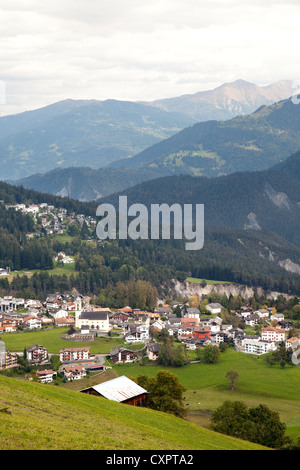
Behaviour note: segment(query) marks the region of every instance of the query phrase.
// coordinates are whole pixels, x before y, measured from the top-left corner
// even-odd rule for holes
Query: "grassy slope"
[[[209,431],[183,420],[151,410],[127,406],[103,399],[60,389],[52,385],[44,385],[6,378],[0,375],[0,410],[7,407],[11,410],[11,414],[1,412],[0,427],[0,449],[65,450],[102,450],[107,449],[112,450],[165,449],[163,450],[176,449],[238,450],[259,449],[257,445],[241,441]]]

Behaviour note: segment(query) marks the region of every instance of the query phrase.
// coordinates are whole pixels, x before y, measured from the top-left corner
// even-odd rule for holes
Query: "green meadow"
[[[166,368],[179,377],[180,383],[186,388],[185,397],[186,407],[189,413],[188,419],[200,425],[206,425],[211,412],[226,400],[241,400],[252,406],[262,403],[279,412],[281,418],[287,426],[287,434],[294,438],[300,436],[300,367],[287,366],[283,369],[278,366],[270,366],[266,364],[264,356],[258,357],[237,352],[231,348],[222,353],[219,363],[215,364],[194,363],[178,368]],[[114,369],[118,375],[124,375],[136,377],[140,374],[146,374],[150,376],[155,376],[159,368],[157,365],[149,366],[141,366],[136,364],[116,365]],[[230,390],[226,375],[229,370],[235,370],[240,375],[234,391]]]
[[[123,338],[111,337],[113,338],[103,337],[95,337],[94,341],[79,342],[75,341],[70,341],[62,338],[63,335],[67,335],[69,328],[61,327],[57,327],[38,331],[36,330],[18,333],[14,333],[3,335],[2,338],[4,340],[7,350],[11,352],[23,352],[23,349],[34,344],[40,344],[47,348],[49,354],[58,354],[59,349],[62,349],[68,347],[90,347],[91,354],[107,354],[114,348],[125,345]],[[139,349],[145,345],[137,343],[129,347]]]
[[[203,279],[191,277],[187,277],[186,280],[187,282],[200,283],[204,280]],[[206,280],[206,282],[208,285],[211,284],[229,284],[229,282],[227,281],[220,281],[210,280]]]
[[[131,406],[69,390],[63,389],[50,384],[42,384],[4,377],[0,375],[0,450],[7,450],[155,450],[255,450],[265,449],[258,445],[219,434],[168,414],[155,411],[150,409]]]

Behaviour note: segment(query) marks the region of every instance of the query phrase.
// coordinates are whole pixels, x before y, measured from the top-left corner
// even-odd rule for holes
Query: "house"
[[[279,342],[285,341],[285,330],[269,326],[270,327],[262,328],[261,332],[261,336],[262,340],[266,341],[270,341]]]
[[[185,318],[181,318],[181,326],[184,328],[193,328],[198,325],[199,325],[199,319],[194,317],[183,317]]]
[[[0,332],[7,333],[15,332],[17,330],[17,326],[13,325],[11,322],[7,321],[8,322],[0,322]]]
[[[258,315],[261,319],[268,319],[269,317],[269,311],[266,309],[260,309],[254,312],[254,313]]]
[[[162,307],[158,307],[154,309],[154,313],[158,313],[159,315],[164,316],[167,314],[172,314],[173,312],[172,308],[171,308],[168,306],[164,306]]]
[[[86,369],[81,365],[70,365],[66,366],[63,366],[63,370],[64,376],[68,381],[77,380],[84,378],[86,375]]]
[[[284,315],[279,313],[275,313],[277,314],[272,314],[270,318],[273,321],[279,322],[280,321],[284,321]]]
[[[69,314],[68,311],[60,308],[61,309],[55,310],[52,314],[51,312],[51,316],[55,319],[65,318],[68,317]]]
[[[79,391],[81,392],[105,398],[109,400],[115,401],[121,403],[135,406],[146,407],[147,403],[148,392],[142,387],[141,387],[131,380],[125,376],[121,376],[119,377],[99,384]]]
[[[210,303],[206,305],[206,310],[212,314],[217,314],[221,313],[221,311],[223,307],[220,303]]]
[[[161,331],[165,328],[164,322],[160,320],[158,320],[151,323],[151,326],[152,330],[156,330],[160,332]]]
[[[125,348],[118,348],[114,350],[110,353],[110,358],[113,363],[127,363],[132,362],[134,361],[136,357],[133,351]]]
[[[212,342],[218,345],[223,342],[228,342],[228,336],[223,332],[213,332],[215,333],[211,333],[210,337]]]
[[[200,310],[197,308],[186,308],[182,310],[182,314],[184,318],[197,318],[199,321],[200,315]]]
[[[124,338],[126,343],[142,342],[146,342],[149,338],[149,328],[147,325],[143,324],[141,325],[130,325],[128,334],[126,333]]]
[[[274,341],[266,341],[261,338],[252,336],[253,337],[250,337],[246,335],[241,341],[241,345],[244,353],[251,354],[259,355],[267,353],[276,350],[276,346]]]
[[[245,324],[249,326],[253,327],[259,323],[260,318],[258,314],[255,313],[245,318]]]
[[[112,315],[110,319],[114,321],[117,321],[128,322],[129,318],[130,318],[130,314],[126,312],[120,310],[118,311]]]
[[[90,348],[88,347],[79,347],[77,348],[66,348],[59,350],[59,358],[60,362],[64,362],[82,360],[91,358],[90,357]]]
[[[47,360],[48,354],[47,349],[40,345],[35,345],[37,344],[30,346],[26,349],[26,355],[27,359],[30,364],[41,364]]]
[[[283,329],[285,329],[287,331],[293,327],[293,324],[291,322],[284,320],[283,321],[279,321],[277,324],[277,327]]]
[[[159,343],[149,343],[147,347],[147,355],[149,360],[156,360],[158,359],[158,355],[161,347]]]
[[[195,339],[199,339],[203,340],[211,338],[210,337],[210,328],[208,327],[196,326],[194,329],[194,337]]]
[[[68,317],[60,318],[55,319],[55,325],[60,326],[68,326],[75,325],[75,318],[72,316],[66,316]]]
[[[294,345],[298,345],[299,344],[300,346],[300,338],[298,337],[294,337],[290,338],[285,341],[285,345],[286,349],[293,348]]]
[[[42,320],[39,318],[35,316],[28,316],[24,319],[23,323],[26,328],[31,329],[38,329],[42,327]]]
[[[36,371],[36,373],[39,379],[42,383],[49,383],[53,382],[54,377],[56,377],[58,373],[52,370],[43,370],[41,371]]]

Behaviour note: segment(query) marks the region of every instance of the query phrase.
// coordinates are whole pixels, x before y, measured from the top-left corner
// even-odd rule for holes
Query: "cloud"
[[[12,0],[0,6],[2,24],[0,33],[1,45],[0,57],[1,71],[0,77],[6,88],[6,105],[1,105],[0,111],[2,115],[42,106],[65,98],[150,100],[190,93],[215,87],[224,82],[241,78],[261,84],[285,78],[300,79],[300,67],[296,52],[300,38],[298,23],[300,7],[297,1],[266,0],[263,4],[257,0],[205,0],[151,0],[71,0],[44,2],[37,0]]]

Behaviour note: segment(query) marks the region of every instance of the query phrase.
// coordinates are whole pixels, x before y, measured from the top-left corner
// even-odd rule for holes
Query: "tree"
[[[278,413],[269,409],[266,405],[261,404],[255,407],[248,408],[244,402],[238,401],[226,401],[213,413],[211,422],[213,429],[218,432],[248,441],[257,443],[270,448],[282,448],[286,442],[285,432],[286,426],[280,420]]]
[[[149,393],[147,405],[149,408],[168,413],[170,413],[182,418],[185,416],[185,410],[183,402],[183,394],[186,389],[180,384],[177,376],[176,375],[165,370],[160,370],[155,377],[149,377],[145,375],[140,375],[135,379],[136,383],[146,389]]]
[[[220,351],[218,347],[218,346],[213,345],[209,345],[205,347],[202,354],[203,361],[206,363],[216,363],[219,361],[220,355]]]
[[[233,392],[235,384],[237,382],[239,378],[239,374],[235,371],[233,370],[231,370],[227,372],[226,377],[229,381],[230,383],[230,387]]]

